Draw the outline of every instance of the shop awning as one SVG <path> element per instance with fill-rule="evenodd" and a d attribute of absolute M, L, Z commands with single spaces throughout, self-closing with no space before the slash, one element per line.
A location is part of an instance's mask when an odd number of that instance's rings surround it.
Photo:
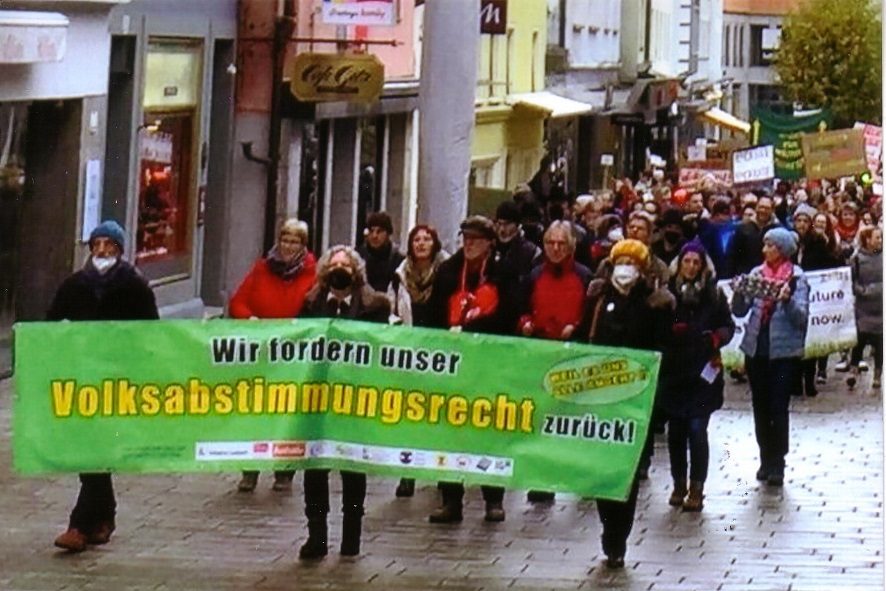
<path fill-rule="evenodd" d="M 509 102 L 519 107 L 526 107 L 543 111 L 551 118 L 567 117 L 583 115 L 589 113 L 593 110 L 593 105 L 560 96 L 547 91 L 515 94 L 509 96 Z"/>
<path fill-rule="evenodd" d="M 731 114 L 717 107 L 714 107 L 701 113 L 702 116 L 710 122 L 731 130 L 741 132 L 746 134 L 750 132 L 751 126 L 749 122 L 740 119 Z"/>
<path fill-rule="evenodd" d="M 61 13 L 8 10 L 0 10 L 0 64 L 20 64 L 62 61 L 65 56 L 66 38 L 69 20 Z"/>

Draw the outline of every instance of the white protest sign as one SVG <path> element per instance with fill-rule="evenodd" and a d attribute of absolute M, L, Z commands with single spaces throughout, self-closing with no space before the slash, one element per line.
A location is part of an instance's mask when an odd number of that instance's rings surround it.
<path fill-rule="evenodd" d="M 805 358 L 821 357 L 830 353 L 851 348 L 857 343 L 857 335 L 851 273 L 850 266 L 833 269 L 805 273 L 809 284 L 809 319 L 805 347 Z"/>
<path fill-rule="evenodd" d="M 809 304 L 808 319 L 804 358 L 816 358 L 853 347 L 857 342 L 854 303 L 850 267 L 841 267 L 835 269 L 805 272 L 805 276 L 809 287 Z M 750 312 L 742 318 L 734 317 L 736 329 L 733 339 L 721 349 L 723 365 L 729 369 L 744 366 L 744 354 L 739 347 L 743 338 L 747 322 L 750 316 Z M 733 292 L 727 279 L 717 283 L 731 304 Z"/>
<path fill-rule="evenodd" d="M 734 184 L 754 183 L 775 178 L 774 155 L 773 145 L 759 146 L 748 149 L 733 152 L 733 180 Z"/>

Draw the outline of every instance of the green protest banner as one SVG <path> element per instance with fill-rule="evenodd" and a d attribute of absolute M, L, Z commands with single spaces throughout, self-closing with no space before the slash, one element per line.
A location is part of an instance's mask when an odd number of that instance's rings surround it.
<path fill-rule="evenodd" d="M 829 127 L 831 117 L 829 112 L 825 110 L 800 116 L 776 113 L 758 106 L 751 111 L 752 124 L 751 145 L 772 145 L 774 150 L 774 165 L 776 178 L 789 180 L 804 177 L 805 169 L 801 139 L 803 132 L 824 131 Z"/>
<path fill-rule="evenodd" d="M 130 472 L 227 471 L 246 469 L 328 467 L 381 474 L 529 489 L 568 491 L 600 498 L 625 499 L 646 436 L 659 366 L 659 353 L 558 342 L 380 325 L 338 320 L 300 320 L 292 321 L 177 321 L 22 323 L 15 326 L 14 465 L 22 473 L 103 471 Z"/>

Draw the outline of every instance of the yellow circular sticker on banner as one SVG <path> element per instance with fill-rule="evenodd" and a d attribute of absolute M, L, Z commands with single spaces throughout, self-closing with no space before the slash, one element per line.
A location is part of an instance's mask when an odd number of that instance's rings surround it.
<path fill-rule="evenodd" d="M 556 365 L 544 376 L 544 389 L 557 400 L 580 405 L 596 405 L 617 403 L 642 394 L 649 385 L 650 373 L 649 368 L 635 359 L 615 354 L 586 356 L 565 361 Z"/>

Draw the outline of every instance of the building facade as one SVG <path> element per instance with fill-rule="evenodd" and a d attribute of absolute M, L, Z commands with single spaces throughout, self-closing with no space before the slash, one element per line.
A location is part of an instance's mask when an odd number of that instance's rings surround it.
<path fill-rule="evenodd" d="M 117 219 L 126 227 L 130 239 L 129 256 L 151 282 L 163 317 L 202 317 L 207 306 L 219 306 L 223 260 L 218 252 L 228 236 L 232 222 L 224 213 L 228 204 L 233 105 L 232 101 L 236 30 L 236 0 L 137 0 L 115 7 L 110 20 L 111 43 L 110 66 L 106 75 L 108 123 L 101 217 Z"/>
<path fill-rule="evenodd" d="M 5 1 L 0 8 L 0 375 L 11 370 L 12 323 L 43 318 L 57 287 L 72 270 L 82 264 L 86 251 L 83 241 L 100 214 L 105 148 L 107 90 L 111 40 L 108 28 L 109 16 L 117 1 Z"/>
<path fill-rule="evenodd" d="M 415 220 L 418 164 L 418 24 L 414 2 L 393 2 L 391 22 L 377 25 L 343 25 L 329 22 L 321 0 L 303 0 L 274 3 L 261 0 L 243 0 L 240 4 L 240 39 L 238 62 L 235 137 L 238 144 L 251 143 L 259 157 L 251 157 L 235 149 L 232 213 L 239 221 L 235 241 L 229 244 L 226 269 L 228 290 L 234 289 L 253 261 L 269 244 L 269 233 L 288 217 L 297 217 L 309 223 L 312 249 L 319 252 L 336 243 L 354 244 L 361 239 L 366 214 L 382 209 L 392 214 L 397 238 L 403 239 Z M 318 100 L 301 100 L 291 92 L 292 65 L 295 58 L 306 54 L 373 55 L 385 66 L 381 96 L 372 100 L 352 100 L 346 95 Z M 275 27 L 285 27 L 283 43 L 273 44 Z M 280 80 L 274 80 L 273 71 L 282 67 Z"/>
<path fill-rule="evenodd" d="M 799 7 L 804 0 L 724 0 L 724 12 L 722 42 L 722 59 L 724 76 L 731 79 L 731 87 L 724 95 L 724 110 L 744 120 L 750 119 L 751 110 L 758 106 L 777 112 L 793 113 L 793 107 L 784 98 L 778 87 L 778 81 L 772 63 L 772 57 L 779 44 L 783 18 L 790 11 Z"/>
<path fill-rule="evenodd" d="M 551 113 L 555 98 L 544 93 L 545 53 L 547 40 L 546 4 L 544 0 L 506 3 L 498 15 L 505 25 L 496 29 L 484 23 L 482 14 L 478 61 L 474 136 L 472 147 L 470 192 L 468 210 L 474 213 L 492 213 L 498 201 L 508 197 L 517 184 L 528 181 L 536 171 L 540 158 L 545 154 L 545 121 Z"/>

